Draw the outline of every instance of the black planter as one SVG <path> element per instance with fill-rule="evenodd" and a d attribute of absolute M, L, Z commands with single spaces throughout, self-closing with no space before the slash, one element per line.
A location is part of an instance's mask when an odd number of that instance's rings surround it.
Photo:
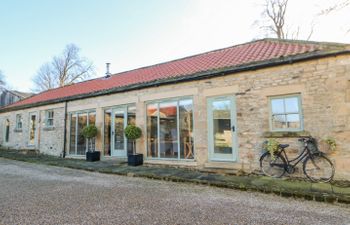
<path fill-rule="evenodd" d="M 100 159 L 100 153 L 99 151 L 95 151 L 93 152 L 86 152 L 86 161 L 92 162 L 97 161 L 101 160 Z"/>
<path fill-rule="evenodd" d="M 128 165 L 131 166 L 138 166 L 143 164 L 143 154 L 129 154 L 128 157 Z"/>

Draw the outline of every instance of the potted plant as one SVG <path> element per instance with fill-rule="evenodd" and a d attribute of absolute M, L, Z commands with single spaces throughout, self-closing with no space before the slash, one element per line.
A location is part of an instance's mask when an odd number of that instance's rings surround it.
<path fill-rule="evenodd" d="M 88 150 L 86 153 L 86 160 L 92 162 L 101 160 L 100 159 L 100 153 L 99 151 L 95 151 L 95 139 L 97 135 L 98 131 L 97 127 L 94 125 L 89 125 L 85 127 L 84 127 L 82 131 L 82 135 L 87 139 L 88 143 Z"/>
<path fill-rule="evenodd" d="M 124 132 L 127 139 L 132 141 L 133 145 L 133 152 L 132 154 L 128 154 L 128 165 L 131 166 L 135 166 L 142 165 L 143 163 L 143 154 L 137 154 L 136 151 L 135 145 L 136 139 L 140 138 L 142 134 L 142 130 L 138 127 L 134 125 L 129 125 L 125 128 Z"/>
<path fill-rule="evenodd" d="M 275 160 L 275 154 L 278 150 L 279 148 L 279 144 L 280 144 L 277 140 L 273 139 L 269 138 L 271 139 L 266 140 L 264 143 L 264 147 L 270 154 L 271 155 L 271 159 Z"/>

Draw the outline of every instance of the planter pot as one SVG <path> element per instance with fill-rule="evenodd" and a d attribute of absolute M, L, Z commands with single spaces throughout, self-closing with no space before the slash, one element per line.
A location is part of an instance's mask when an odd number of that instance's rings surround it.
<path fill-rule="evenodd" d="M 95 151 L 93 152 L 86 152 L 86 161 L 92 162 L 97 161 L 101 160 L 100 159 L 100 153 L 99 151 Z"/>
<path fill-rule="evenodd" d="M 128 157 L 128 165 L 131 166 L 138 166 L 143 164 L 143 154 L 129 154 Z"/>

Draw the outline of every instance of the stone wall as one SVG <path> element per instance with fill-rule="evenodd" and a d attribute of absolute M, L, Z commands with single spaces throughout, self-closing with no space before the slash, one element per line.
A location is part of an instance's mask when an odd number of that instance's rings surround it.
<path fill-rule="evenodd" d="M 20 149 L 37 149 L 42 153 L 59 156 L 62 152 L 63 148 L 63 141 L 64 131 L 63 127 L 64 121 L 64 109 L 63 104 L 54 104 L 56 105 L 51 105 L 5 113 L 1 114 L 0 119 L 1 128 L 0 131 L 0 142 L 2 146 L 11 148 Z M 29 145 L 30 119 L 30 114 L 35 112 L 37 116 L 36 131 L 36 140 L 34 145 Z M 45 121 L 46 114 L 45 113 L 47 109 L 54 110 L 54 126 L 51 128 L 46 128 Z M 8 118 L 10 122 L 10 129 L 9 142 L 5 143 L 5 122 Z M 21 113 L 22 117 L 22 129 L 17 131 L 16 127 L 16 115 Z"/>
<path fill-rule="evenodd" d="M 195 161 L 184 162 L 146 159 L 146 163 L 157 163 L 186 166 L 193 166 L 209 168 L 216 167 L 234 169 L 242 169 L 248 172 L 258 169 L 258 160 L 261 153 L 261 145 L 267 136 L 277 137 L 280 142 L 292 144 L 288 153 L 293 154 L 298 152 L 299 145 L 296 137 L 289 137 L 279 133 L 270 132 L 269 121 L 269 97 L 279 95 L 300 94 L 302 103 L 302 112 L 304 119 L 304 134 L 310 134 L 320 139 L 328 137 L 334 137 L 338 144 L 337 151 L 329 155 L 336 167 L 336 177 L 350 179 L 350 112 L 350 56 L 343 56 L 331 57 L 252 71 L 243 72 L 204 80 L 162 86 L 103 96 L 68 102 L 68 112 L 72 112 L 89 109 L 96 109 L 96 125 L 101 128 L 97 140 L 97 149 L 103 149 L 103 133 L 102 133 L 104 109 L 114 106 L 126 104 L 136 104 L 137 110 L 137 123 L 146 135 L 145 108 L 147 102 L 154 100 L 185 96 L 192 96 L 194 105 L 194 113 Z M 219 162 L 211 161 L 208 157 L 208 143 L 207 98 L 222 95 L 235 96 L 237 112 L 238 162 Z M 61 122 L 61 128 L 46 132 L 48 136 L 42 135 L 41 140 L 40 150 L 56 155 L 61 151 L 63 140 L 63 116 L 54 121 Z M 137 150 L 146 155 L 146 141 L 144 137 L 137 141 Z M 0 114 L 1 121 L 7 116 L 11 115 L 11 121 L 15 120 L 15 112 Z M 57 139 L 57 144 L 47 140 L 53 137 Z M 10 134 L 21 140 L 19 133 Z M 16 141 L 10 143 L 15 146 Z M 20 147 L 26 144 L 21 142 Z M 56 148 L 52 153 L 51 148 Z M 67 152 L 68 148 L 68 138 L 67 140 Z"/>

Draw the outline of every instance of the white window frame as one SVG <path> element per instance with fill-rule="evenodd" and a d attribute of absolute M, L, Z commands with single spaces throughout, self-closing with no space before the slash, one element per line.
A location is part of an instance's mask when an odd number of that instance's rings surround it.
<path fill-rule="evenodd" d="M 69 113 L 69 134 L 68 155 L 77 156 L 85 156 L 83 155 L 77 154 L 78 132 L 78 115 L 81 114 L 86 114 L 87 118 L 87 127 L 89 124 L 89 115 L 91 114 L 95 114 L 95 121 L 97 116 L 95 108 L 90 110 L 87 110 L 72 112 Z M 71 122 L 72 115 L 74 115 L 76 116 L 75 129 L 75 139 L 74 154 L 71 154 L 70 152 L 71 132 L 71 128 L 72 120 Z M 88 143 L 86 138 L 85 148 L 85 152 L 87 152 L 88 148 Z"/>
<path fill-rule="evenodd" d="M 45 126 L 48 127 L 54 127 L 54 110 L 48 110 L 46 111 L 46 115 Z M 50 117 L 50 113 L 52 113 L 52 117 Z M 49 123 L 49 121 L 52 121 L 52 124 Z"/>
<path fill-rule="evenodd" d="M 193 134 L 196 134 L 195 133 L 195 119 L 194 115 L 195 111 L 194 101 L 192 96 L 184 96 L 182 97 L 169 98 L 161 99 L 157 100 L 147 101 L 145 105 L 145 129 L 146 133 L 145 135 L 146 139 L 145 144 L 145 148 L 147 152 L 146 154 L 146 158 L 152 160 L 156 160 L 177 161 L 195 161 L 196 155 L 196 140 L 195 135 L 193 135 L 193 159 L 185 159 L 180 157 L 180 141 L 179 112 L 179 102 L 183 100 L 192 100 L 193 114 L 192 126 Z M 156 157 L 150 157 L 148 154 L 148 150 L 147 129 L 147 106 L 153 104 L 157 105 L 158 116 L 157 121 L 157 135 L 159 138 L 160 134 L 159 128 L 160 126 L 159 111 L 159 105 L 162 103 L 173 102 L 171 101 L 176 101 L 177 107 L 177 128 L 178 136 L 177 134 L 178 148 L 178 157 L 176 158 L 164 158 L 160 157 L 160 142 L 158 138 L 158 143 L 157 142 L 158 148 L 158 156 Z"/>
<path fill-rule="evenodd" d="M 22 130 L 23 125 L 23 121 L 22 114 L 16 114 L 16 129 L 18 130 Z"/>
<path fill-rule="evenodd" d="M 302 107 L 301 96 L 300 94 L 289 94 L 285 95 L 271 96 L 269 98 L 269 121 L 270 131 L 275 132 L 283 131 L 288 132 L 294 132 L 303 131 L 304 129 L 304 119 L 302 111 Z M 278 99 L 282 99 L 284 100 L 288 98 L 293 98 L 293 97 L 298 99 L 298 112 L 300 120 L 300 127 L 298 128 L 274 128 L 273 125 L 272 118 L 274 114 L 272 112 L 272 100 Z M 298 114 L 296 113 L 287 113 L 285 109 L 285 104 L 284 107 L 284 113 L 280 113 L 279 115 L 285 115 L 294 114 Z"/>

